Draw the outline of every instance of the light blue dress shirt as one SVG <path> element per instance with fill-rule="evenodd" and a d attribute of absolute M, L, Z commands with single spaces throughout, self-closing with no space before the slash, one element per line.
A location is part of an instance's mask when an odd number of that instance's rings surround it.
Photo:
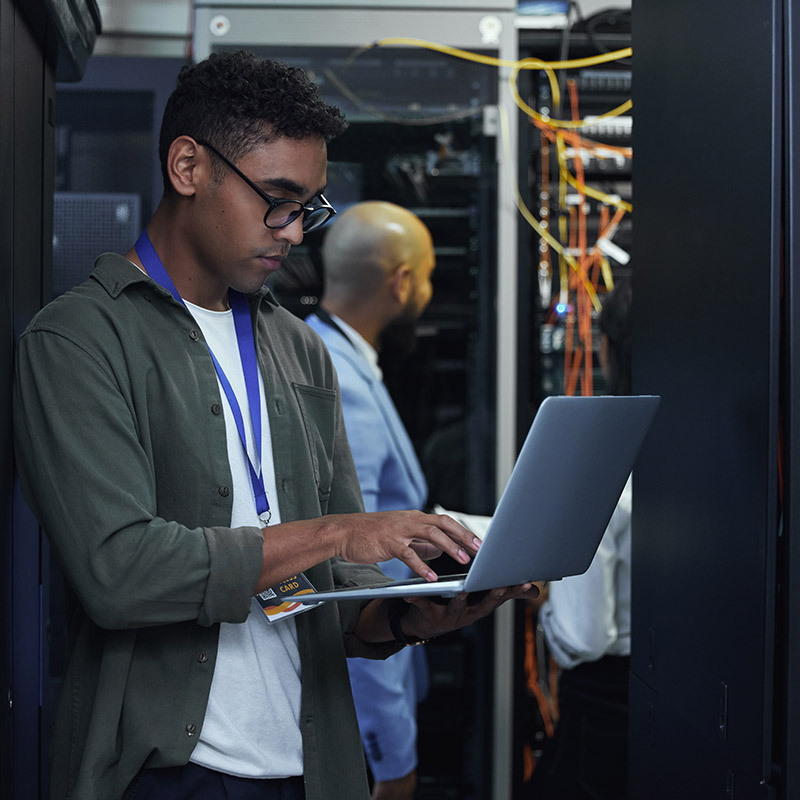
<path fill-rule="evenodd" d="M 347 434 L 367 511 L 421 509 L 427 497 L 427 485 L 409 436 L 383 382 L 376 350 L 340 318 L 330 317 L 333 326 L 313 313 L 306 321 L 324 339 L 338 374 Z M 382 662 L 357 658 L 348 660 L 351 684 L 364 747 L 373 776 L 380 781 L 404 777 L 416 767 L 416 706 L 428 689 L 423 647 L 408 647 Z M 381 570 L 394 579 L 403 579 L 411 575 L 410 569 L 398 559 L 380 563 Z"/>

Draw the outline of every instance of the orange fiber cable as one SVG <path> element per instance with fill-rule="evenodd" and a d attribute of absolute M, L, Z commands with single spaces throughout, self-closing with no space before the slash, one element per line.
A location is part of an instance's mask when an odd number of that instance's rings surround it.
<path fill-rule="evenodd" d="M 536 698 L 548 738 L 553 738 L 555 731 L 555 727 L 548 703 L 541 688 L 536 657 L 536 646 L 534 630 L 535 626 L 532 607 L 525 607 L 525 656 L 524 665 L 527 687 Z"/>
<path fill-rule="evenodd" d="M 562 136 L 565 142 L 572 146 L 581 147 L 591 152 L 602 150 L 620 154 L 629 159 L 632 158 L 632 148 L 613 145 L 595 141 L 583 136 L 576 132 L 567 130 L 562 130 L 557 133 L 549 126 L 545 122 L 541 122 L 535 119 L 531 119 L 531 124 L 540 129 L 551 142 L 555 141 L 557 135 Z"/>
<path fill-rule="evenodd" d="M 583 365 L 581 386 L 583 395 L 591 395 L 593 387 L 592 360 L 591 308 L 587 308 L 585 287 L 577 285 L 576 309 L 580 344 L 583 351 Z M 583 192 L 579 189 L 579 220 L 578 247 L 579 251 L 578 262 L 586 274 L 588 265 L 587 221 L 586 198 Z M 581 148 L 573 149 L 573 166 L 578 187 L 585 187 L 585 175 Z M 570 102 L 572 121 L 579 121 L 578 89 L 574 79 L 569 79 L 567 83 Z"/>
<path fill-rule="evenodd" d="M 591 255 L 592 265 L 592 272 L 590 278 L 595 289 L 597 289 L 601 272 L 600 265 L 602 254 L 596 242 L 592 249 Z M 600 213 L 600 218 L 598 226 L 598 241 L 602 236 L 604 231 L 608 226 L 609 211 L 608 206 L 602 205 Z"/>

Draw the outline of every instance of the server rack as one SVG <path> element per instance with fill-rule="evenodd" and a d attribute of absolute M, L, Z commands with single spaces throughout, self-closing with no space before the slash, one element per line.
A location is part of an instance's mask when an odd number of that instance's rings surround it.
<path fill-rule="evenodd" d="M 788 798 L 797 796 L 796 699 L 796 628 L 797 528 L 791 517 L 795 492 L 797 347 L 796 222 L 796 141 L 793 136 L 797 85 L 792 45 L 798 36 L 794 2 L 732 2 L 721 15 L 712 6 L 669 0 L 655 9 L 643 4 L 636 16 L 636 209 L 634 308 L 634 391 L 661 393 L 662 406 L 637 469 L 633 521 L 633 636 L 631 694 L 631 791 L 651 797 Z M 720 78 L 706 93 L 694 81 L 708 63 Z M 686 123 L 699 117 L 716 122 L 695 127 Z M 754 56 L 744 64 L 737 58 L 744 47 Z M 740 203 L 747 203 L 746 225 L 741 225 Z M 747 132 L 743 142 L 728 133 L 733 131 Z"/>
<path fill-rule="evenodd" d="M 520 318 L 520 429 L 529 422 L 542 399 L 551 394 L 606 392 L 597 354 L 599 335 L 594 311 L 591 322 L 592 365 L 591 376 L 565 377 L 565 360 L 569 325 L 574 323 L 574 294 L 564 295 L 557 254 L 534 230 L 527 226 L 522 235 L 528 237 L 519 250 L 526 255 L 520 272 L 520 291 L 531 314 Z M 599 146 L 591 151 L 565 147 L 565 165 L 571 174 L 581 171 L 585 185 L 596 192 L 630 204 L 632 200 L 633 180 L 632 157 L 622 154 L 632 149 L 633 118 L 630 112 L 591 124 L 593 119 L 630 99 L 632 90 L 632 63 L 628 58 L 559 72 L 559 81 L 562 85 L 560 107 L 556 107 L 550 83 L 544 71 L 531 71 L 524 86 L 528 104 L 541 114 L 570 119 L 571 111 L 567 78 L 575 84 L 576 115 L 588 124 L 578 131 Z M 532 124 L 525 124 L 520 131 L 520 153 L 527 170 L 529 209 L 575 257 L 580 256 L 574 231 L 578 214 L 584 211 L 588 247 L 591 251 L 616 208 L 594 197 L 584 195 L 571 184 L 560 197 L 557 146 Z M 600 32 L 590 36 L 580 31 L 521 31 L 520 57 L 559 61 L 566 49 L 569 59 L 579 59 L 631 47 L 630 29 L 609 35 Z M 634 269 L 632 259 L 633 213 L 624 213 L 610 235 L 600 240 L 609 275 L 595 275 L 599 296 L 621 280 L 630 280 Z"/>
<path fill-rule="evenodd" d="M 0 171 L 4 176 L 0 193 L 3 223 L 0 239 L 3 260 L 2 285 L 6 305 L 2 325 L 5 345 L 0 359 L 5 380 L 0 403 L 2 418 L 2 472 L 4 492 L 0 502 L 0 517 L 3 557 L 0 561 L 2 592 L 0 682 L 2 701 L 0 717 L 0 798 L 47 796 L 49 719 L 46 707 L 49 688 L 46 677 L 52 653 L 49 632 L 43 622 L 47 615 L 49 553 L 47 543 L 22 497 L 12 460 L 11 379 L 13 372 L 13 344 L 33 315 L 50 296 L 54 150 L 53 113 L 56 80 L 79 81 L 101 28 L 99 12 L 95 0 L 82 0 L 68 5 L 42 0 L 19 2 L 0 0 L 0 96 L 4 113 L 0 117 Z"/>
<path fill-rule="evenodd" d="M 430 487 L 429 503 L 471 513 L 490 514 L 495 503 L 490 475 L 494 458 L 491 430 L 494 382 L 490 353 L 493 345 L 492 277 L 494 273 L 493 245 L 496 233 L 486 210 L 496 208 L 496 187 L 494 141 L 483 136 L 483 114 L 476 118 L 433 126 L 405 128 L 397 123 L 351 121 L 349 131 L 329 145 L 331 164 L 326 195 L 338 208 L 343 193 L 357 199 L 379 199 L 397 203 L 418 215 L 432 232 L 436 258 L 433 299 L 416 326 L 416 342 L 401 330 L 386 332 L 380 354 L 384 378 L 423 464 Z M 308 235 L 270 282 L 279 300 L 302 318 L 315 309 L 323 289 L 319 250 L 325 230 Z M 342 188 L 344 174 L 351 181 Z"/>
<path fill-rule="evenodd" d="M 568 274 L 565 285 L 558 253 L 531 224 L 520 223 L 519 316 L 519 380 L 518 433 L 527 430 L 542 400 L 549 395 L 606 393 L 598 356 L 600 336 L 596 310 L 590 316 L 590 370 L 566 369 L 567 359 L 578 351 L 575 274 Z M 616 209 L 568 184 L 562 192 L 556 143 L 528 117 L 521 124 L 519 137 L 522 198 L 532 216 L 577 260 L 581 255 L 575 234 L 582 213 L 588 250 L 592 249 L 604 224 L 613 217 Z M 557 720 L 557 668 L 551 661 L 543 631 L 531 610 L 517 609 L 515 624 L 518 647 L 516 684 L 517 706 L 528 710 L 515 721 L 515 797 L 529 797 L 531 776 L 551 734 L 550 720 Z M 557 103 L 550 80 L 544 70 L 530 70 L 519 74 L 519 91 L 527 105 L 544 118 L 571 119 L 571 90 L 576 118 L 587 121 L 625 103 L 632 95 L 632 64 L 625 59 L 557 71 L 561 100 Z M 628 113 L 578 129 L 581 136 L 607 147 L 588 150 L 566 147 L 565 167 L 573 176 L 578 174 L 589 189 L 630 204 L 632 197 L 632 160 L 626 153 L 632 146 L 632 115 Z M 632 39 L 627 13 L 619 10 L 598 15 L 594 22 L 606 18 L 618 21 L 614 26 L 585 24 L 553 30 L 520 29 L 520 59 L 537 59 L 548 62 L 583 59 L 631 47 Z M 609 284 L 632 278 L 633 215 L 625 212 L 609 239 L 612 244 L 604 254 L 609 275 L 594 274 L 600 299 Z"/>

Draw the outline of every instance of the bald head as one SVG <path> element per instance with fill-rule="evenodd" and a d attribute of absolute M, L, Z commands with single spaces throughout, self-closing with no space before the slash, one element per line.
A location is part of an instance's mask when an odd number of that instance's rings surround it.
<path fill-rule="evenodd" d="M 407 265 L 415 276 L 420 268 L 433 258 L 433 246 L 429 231 L 417 216 L 402 207 L 384 201 L 370 201 L 354 205 L 336 218 L 335 223 L 326 235 L 322 248 L 326 301 L 331 300 L 348 303 L 369 300 L 379 293 L 387 280 L 401 264 Z"/>

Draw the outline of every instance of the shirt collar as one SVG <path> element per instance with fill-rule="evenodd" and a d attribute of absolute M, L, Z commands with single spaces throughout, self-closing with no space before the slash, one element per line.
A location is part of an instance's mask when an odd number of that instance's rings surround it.
<path fill-rule="evenodd" d="M 113 253 L 106 253 L 99 256 L 95 262 L 95 267 L 91 277 L 98 281 L 106 290 L 112 298 L 116 299 L 130 286 L 142 283 L 150 283 L 161 293 L 173 300 L 168 291 L 156 283 L 143 271 L 123 256 Z M 275 306 L 279 304 L 266 285 L 248 297 L 251 302 L 255 299 L 259 304 L 263 299 Z"/>
<path fill-rule="evenodd" d="M 382 380 L 383 374 L 379 364 L 379 356 L 377 350 L 356 330 L 338 316 L 331 314 L 331 317 L 342 330 L 354 346 L 367 362 L 371 370 L 378 380 Z"/>

